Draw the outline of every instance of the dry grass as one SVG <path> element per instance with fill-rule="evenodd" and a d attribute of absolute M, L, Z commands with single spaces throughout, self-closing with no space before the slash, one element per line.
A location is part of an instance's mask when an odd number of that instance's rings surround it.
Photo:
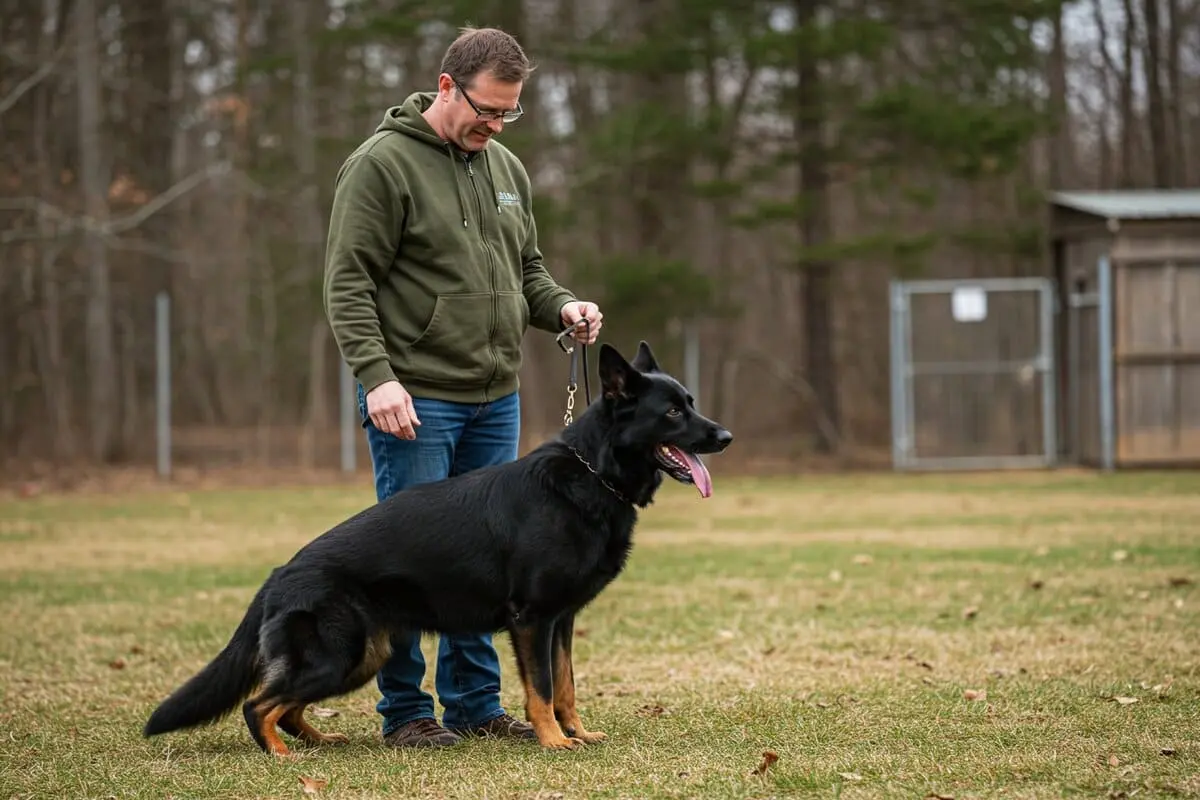
<path fill-rule="evenodd" d="M 802 479 L 722 480 L 709 502 L 672 485 L 644 519 L 629 571 L 582 616 L 577 660 L 582 711 L 611 741 L 581 752 L 551 754 L 521 743 L 475 742 L 444 752 L 396 752 L 379 746 L 374 686 L 326 704 L 339 714 L 321 725 L 351 735 L 350 746 L 303 751 L 296 761 L 277 763 L 258 752 L 236 717 L 209 728 L 145 742 L 139 728 L 155 702 L 217 653 L 269 569 L 326 526 L 370 501 L 368 485 L 55 496 L 0 502 L 0 797 L 303 797 L 301 777 L 328 780 L 318 796 L 465 798 L 888 796 L 1021 797 L 1200 796 L 1200 525 L 1200 476 L 1185 474 L 1100 476 L 1066 473 L 952 476 L 813 476 Z M 508 643 L 498 641 L 505 663 L 504 703 L 520 713 Z M 763 775 L 752 774 L 768 749 L 780 757 Z"/>

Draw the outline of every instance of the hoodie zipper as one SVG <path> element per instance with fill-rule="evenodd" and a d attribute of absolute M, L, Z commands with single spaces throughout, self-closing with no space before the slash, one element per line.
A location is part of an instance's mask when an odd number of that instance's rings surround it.
<path fill-rule="evenodd" d="M 485 401 L 491 401 L 490 389 L 499 365 L 498 355 L 495 349 L 494 340 L 497 326 L 498 310 L 498 304 L 496 290 L 496 268 L 493 250 L 486 237 L 484 225 L 484 206 L 479 197 L 479 189 L 473 168 L 471 159 L 464 158 L 466 172 L 472 187 L 472 193 L 475 198 L 479 220 L 479 234 L 488 256 L 492 305 L 490 330 L 489 331 L 488 348 L 493 361 L 493 369 L 485 391 Z"/>

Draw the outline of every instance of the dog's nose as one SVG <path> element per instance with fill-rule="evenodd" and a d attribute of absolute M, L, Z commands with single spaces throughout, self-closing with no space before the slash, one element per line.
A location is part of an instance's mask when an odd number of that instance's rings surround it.
<path fill-rule="evenodd" d="M 727 430 L 722 428 L 717 431 L 715 438 L 718 445 L 723 449 L 727 447 L 732 442 L 733 438 L 732 434 Z"/>

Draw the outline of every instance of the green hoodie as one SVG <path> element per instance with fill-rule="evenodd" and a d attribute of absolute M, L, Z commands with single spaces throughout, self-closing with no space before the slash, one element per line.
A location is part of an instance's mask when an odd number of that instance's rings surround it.
<path fill-rule="evenodd" d="M 413 93 L 399 106 L 389 108 L 375 132 L 346 159 L 337 176 L 329 229 L 324 280 L 324 305 L 341 354 L 367 392 L 387 380 L 398 379 L 413 396 L 465 402 L 485 402 L 517 390 L 522 340 L 529 325 L 554 333 L 562 329 L 560 309 L 575 297 L 555 282 L 543 265 L 531 205 L 531 182 L 520 160 L 494 139 L 485 150 L 469 157 L 439 138 L 420 113 L 432 103 L 433 93 Z"/>

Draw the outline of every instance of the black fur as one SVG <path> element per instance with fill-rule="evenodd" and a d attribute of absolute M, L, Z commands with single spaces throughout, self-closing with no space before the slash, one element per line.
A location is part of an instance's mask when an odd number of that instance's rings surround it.
<path fill-rule="evenodd" d="M 584 730 L 574 709 L 574 686 L 554 686 L 556 674 L 572 683 L 571 640 L 574 616 L 624 569 L 639 508 L 650 504 L 666 470 L 678 480 L 689 479 L 657 458 L 660 445 L 669 444 L 694 454 L 721 452 L 733 438 L 726 429 L 698 413 L 684 387 L 660 369 L 644 341 L 631 365 L 611 345 L 600 346 L 599 366 L 602 394 L 559 436 L 516 461 L 406 489 L 344 521 L 309 543 L 267 578 L 224 651 L 154 710 L 143 731 L 148 736 L 211 722 L 228 714 L 258 685 L 260 691 L 242 707 L 253 738 L 264 750 L 286 754 L 274 726 L 300 736 L 304 706 L 355 690 L 371 680 L 386 656 L 389 632 L 405 628 L 430 632 L 510 632 L 526 692 L 526 712 L 545 747 L 570 747 L 604 737 Z"/>

